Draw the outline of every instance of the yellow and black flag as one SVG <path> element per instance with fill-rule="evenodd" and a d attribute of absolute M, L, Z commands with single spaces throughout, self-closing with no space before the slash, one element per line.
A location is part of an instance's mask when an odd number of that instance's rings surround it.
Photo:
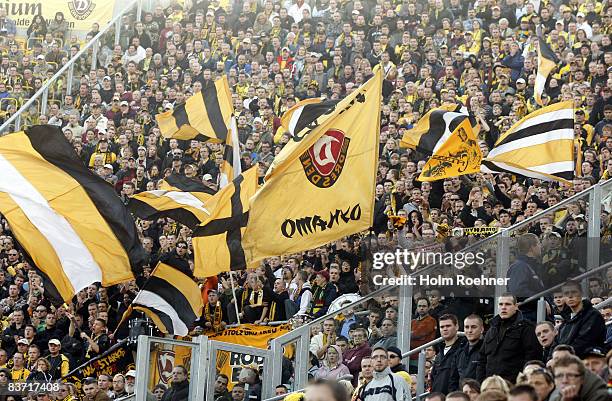
<path fill-rule="evenodd" d="M 176 174 L 172 174 L 163 180 L 159 190 L 145 191 L 134 195 L 128 203 L 128 207 L 133 214 L 141 219 L 152 220 L 159 218 L 168 217 L 191 228 L 195 227 L 209 218 L 210 213 L 203 205 L 217 192 L 198 180 Z"/>
<path fill-rule="evenodd" d="M 542 106 L 543 104 L 541 97 L 543 93 L 548 76 L 557 65 L 559 61 L 555 54 L 548 45 L 543 37 L 539 37 L 537 50 L 538 56 L 538 67 L 534 87 L 534 96 L 537 103 Z"/>
<path fill-rule="evenodd" d="M 230 129 L 230 133 L 227 138 L 225 145 L 223 147 L 223 163 L 221 167 L 219 182 L 219 188 L 222 188 L 229 184 L 232 180 L 238 177 L 241 173 L 240 145 L 238 137 L 238 133 L 235 116 L 232 116 Z"/>
<path fill-rule="evenodd" d="M 200 315 L 203 307 L 203 301 L 198 284 L 190 277 L 180 270 L 160 261 L 149 278 L 143 286 L 124 315 L 124 318 L 130 315 L 131 309 L 144 312 L 164 334 L 183 336 L 187 335 L 191 326 Z"/>
<path fill-rule="evenodd" d="M 516 123 L 500 137 L 488 154 L 482 161 L 481 171 L 489 173 L 509 173 L 549 181 L 560 181 L 568 183 L 574 176 L 574 110 L 572 101 L 565 101 L 541 108 L 529 114 Z"/>
<path fill-rule="evenodd" d="M 178 106 L 174 109 L 157 115 L 156 119 L 163 137 L 185 140 L 193 139 L 218 143 L 224 143 L 227 139 L 233 107 L 231 94 L 226 76 L 222 76 L 213 85 L 209 85 L 200 92 L 188 98 L 185 104 Z"/>
<path fill-rule="evenodd" d="M 433 154 L 428 160 L 418 178 L 419 181 L 432 181 L 455 177 L 461 175 L 476 173 L 480 171 L 482 158 L 482 154 L 471 124 L 466 115 L 461 122 L 453 131 L 451 135 Z"/>
<path fill-rule="evenodd" d="M 450 138 L 460 124 L 467 118 L 472 126 L 474 130 L 478 131 L 478 126 L 475 120 L 469 116 L 466 108 L 460 105 L 450 104 L 446 104 L 431 110 L 423 116 L 413 128 L 405 132 L 400 144 L 401 147 L 413 149 L 427 156 L 431 156 Z"/>
<path fill-rule="evenodd" d="M 284 113 L 281 118 L 281 124 L 276 133 L 273 141 L 277 144 L 284 133 L 288 133 L 292 137 L 314 121 L 320 116 L 332 110 L 339 100 L 324 100 L 321 98 L 311 98 L 300 101 Z"/>
<path fill-rule="evenodd" d="M 35 126 L 28 130 L 7 135 L 0 139 L 0 213 L 5 216 L 16 238 L 42 273 L 45 283 L 45 293 L 55 301 L 68 301 L 79 291 L 95 282 L 101 282 L 104 287 L 133 279 L 135 270 L 141 267 L 144 255 L 133 219 L 111 186 L 101 178 L 87 169 L 61 131 L 55 126 Z"/>
<path fill-rule="evenodd" d="M 242 237 L 247 225 L 249 213 L 249 200 L 256 192 L 258 188 L 257 164 L 240 175 L 215 195 L 207 204 L 211 210 L 210 219 L 194 230 L 192 240 L 194 251 L 194 276 L 199 277 L 210 277 L 226 271 L 245 269 L 247 265 L 242 244 Z"/>
<path fill-rule="evenodd" d="M 290 254 L 314 248 L 349 235 L 364 231 L 373 225 L 376 178 L 375 170 L 378 160 L 383 71 L 378 68 L 373 77 L 339 102 L 327 113 L 322 114 L 301 131 L 296 133 L 275 158 L 266 175 L 264 184 L 251 200 L 248 224 L 242 244 L 249 265 L 271 256 Z"/>

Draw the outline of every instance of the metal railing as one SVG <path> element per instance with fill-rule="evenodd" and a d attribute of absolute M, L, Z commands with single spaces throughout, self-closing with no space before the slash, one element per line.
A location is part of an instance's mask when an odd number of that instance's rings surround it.
<path fill-rule="evenodd" d="M 504 278 L 511 263 L 511 238 L 513 233 L 520 233 L 528 226 L 551 214 L 566 208 L 571 204 L 578 201 L 588 199 L 587 211 L 588 217 L 588 229 L 587 236 L 592 239 L 587 244 L 587 254 L 586 275 L 581 275 L 576 278 L 583 278 L 596 273 L 600 267 L 600 242 L 593 239 L 600 237 L 601 209 L 604 200 L 612 195 L 612 179 L 603 183 L 599 183 L 562 201 L 557 204 L 487 238 L 464 248 L 461 252 L 471 252 L 488 247 L 495 250 L 495 256 L 496 268 L 494 273 L 496 278 Z M 410 323 L 412 319 L 412 301 L 413 287 L 404 285 L 380 288 L 365 296 L 357 302 L 347 305 L 331 314 L 320 317 L 272 341 L 273 366 L 272 371 L 272 382 L 281 383 L 282 367 L 282 350 L 285 345 L 296 343 L 295 374 L 294 387 L 301 388 L 305 386 L 308 354 L 308 345 L 310 341 L 310 333 L 313 325 L 318 324 L 350 309 L 357 309 L 385 293 L 397 291 L 399 286 L 398 327 L 398 347 L 403 350 L 409 349 L 410 341 Z M 435 271 L 440 265 L 431 265 L 407 275 L 414 277 Z M 494 297 L 497 298 L 506 291 L 506 285 L 496 285 Z M 493 302 L 494 314 L 498 314 L 497 303 Z M 539 295 L 533 299 L 541 298 Z"/>
<path fill-rule="evenodd" d="M 46 114 L 50 87 L 67 74 L 66 85 L 66 93 L 70 94 L 74 75 L 74 67 L 83 55 L 87 55 L 88 51 L 92 48 L 92 59 L 91 66 L 94 70 L 97 65 L 97 55 L 100 48 L 100 41 L 114 26 L 115 32 L 115 44 L 119 44 L 122 26 L 121 21 L 122 17 L 131 12 L 136 6 L 136 19 L 140 20 L 142 9 L 142 0 L 132 0 L 97 34 L 48 80 L 46 80 L 41 88 L 23 104 L 21 108 L 8 118 L 0 127 L 0 135 L 8 133 L 12 131 L 19 131 L 21 127 L 21 119 L 22 113 L 26 112 L 36 101 L 40 99 L 40 114 Z"/>

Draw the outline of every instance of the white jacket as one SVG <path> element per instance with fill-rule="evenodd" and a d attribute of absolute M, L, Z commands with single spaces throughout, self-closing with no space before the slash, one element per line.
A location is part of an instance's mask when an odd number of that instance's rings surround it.
<path fill-rule="evenodd" d="M 406 381 L 400 376 L 391 372 L 390 368 L 387 368 L 381 372 L 374 372 L 374 377 L 364 388 L 358 395 L 358 400 L 363 401 L 409 401 L 412 399 L 410 389 Z"/>

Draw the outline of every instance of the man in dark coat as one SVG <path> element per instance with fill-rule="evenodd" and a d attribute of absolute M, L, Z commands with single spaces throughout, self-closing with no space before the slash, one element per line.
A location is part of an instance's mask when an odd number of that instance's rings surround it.
<path fill-rule="evenodd" d="M 439 329 L 444 342 L 439 345 L 431 372 L 432 384 L 431 392 L 437 392 L 445 394 L 459 389 L 459 373 L 457 363 L 458 356 L 466 341 L 464 337 L 458 337 L 457 333 L 459 328 L 457 317 L 451 314 L 445 314 L 439 317 Z"/>
<path fill-rule="evenodd" d="M 530 297 L 544 290 L 544 285 L 538 273 L 541 269 L 540 264 L 541 254 L 542 250 L 539 238 L 535 234 L 527 233 L 519 237 L 517 243 L 519 254 L 514 262 L 509 268 L 507 275 L 508 281 L 507 290 L 514 295 L 520 300 Z M 535 322 L 537 313 L 537 301 L 532 301 L 522 306 L 521 309 L 525 318 Z"/>
<path fill-rule="evenodd" d="M 186 401 L 189 397 L 189 381 L 187 380 L 188 374 L 187 370 L 183 365 L 178 365 L 173 368 L 172 373 L 172 383 L 170 388 L 165 392 L 163 396 L 162 401 Z"/>
<path fill-rule="evenodd" d="M 498 375 L 513 383 L 526 362 L 532 360 L 540 360 L 542 356 L 541 349 L 536 337 L 533 323 L 523 318 L 522 314 L 518 309 L 516 297 L 508 292 L 498 298 L 499 314 L 492 319 L 491 325 L 485 336 L 481 354 L 478 372 L 479 377 Z"/>
<path fill-rule="evenodd" d="M 604 347 L 606 335 L 606 329 L 605 322 L 601 314 L 593 308 L 592 304 L 587 300 L 582 300 L 582 290 L 579 282 L 568 281 L 562 288 L 566 303 L 571 309 L 573 317 L 566 321 L 560 326 L 557 338 L 557 343 L 562 344 L 571 345 L 574 349 L 578 357 L 583 358 L 587 349 L 595 346 L 600 347 Z"/>
<path fill-rule="evenodd" d="M 480 351 L 484 342 L 483 339 L 484 327 L 482 319 L 480 316 L 474 314 L 467 316 L 464 320 L 464 330 L 467 341 L 459 352 L 457 359 L 457 363 L 460 382 L 464 379 L 473 379 L 481 382 L 484 378 L 478 376 L 478 368 L 480 361 Z"/>

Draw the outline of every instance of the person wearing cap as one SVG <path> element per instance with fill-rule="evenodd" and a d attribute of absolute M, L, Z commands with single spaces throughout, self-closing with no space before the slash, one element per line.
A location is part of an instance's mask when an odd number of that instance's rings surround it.
<path fill-rule="evenodd" d="M 134 394 L 135 388 L 136 374 L 136 370 L 132 369 L 125 374 L 126 384 L 125 388 L 126 390 L 127 395 L 131 395 Z"/>
<path fill-rule="evenodd" d="M 102 114 L 101 105 L 97 103 L 90 104 L 91 114 L 85 119 L 85 123 L 89 123 L 93 125 L 93 127 L 97 129 L 106 131 L 108 124 L 108 118 Z"/>
<path fill-rule="evenodd" d="M 586 350 L 583 358 L 583 362 L 586 368 L 593 373 L 600 376 L 604 373 L 604 369 L 607 369 L 606 362 L 606 354 L 603 347 L 591 347 Z"/>
<path fill-rule="evenodd" d="M 392 372 L 389 366 L 389 359 L 387 350 L 383 347 L 374 347 L 371 357 L 374 369 L 372 380 L 368 382 L 365 386 L 362 386 L 357 394 L 357 398 L 361 401 L 408 401 L 412 399 L 410 388 L 404 378 L 398 374 Z"/>
<path fill-rule="evenodd" d="M 53 338 L 48 341 L 49 354 L 47 357 L 50 365 L 49 369 L 49 373 L 54 380 L 58 380 L 68 374 L 70 370 L 70 364 L 69 360 L 65 355 L 61 353 L 61 344 L 60 340 L 56 338 Z"/>
<path fill-rule="evenodd" d="M 315 286 L 313 290 L 313 295 L 309 312 L 312 315 L 316 318 L 325 315 L 331 304 L 337 297 L 337 287 L 329 282 L 329 272 L 326 270 L 322 270 L 316 273 L 315 282 Z"/>
<path fill-rule="evenodd" d="M 393 373 L 398 373 L 402 371 L 408 372 L 408 368 L 402 363 L 402 352 L 397 346 L 392 346 L 387 348 L 388 355 L 389 361 L 389 367 Z"/>

